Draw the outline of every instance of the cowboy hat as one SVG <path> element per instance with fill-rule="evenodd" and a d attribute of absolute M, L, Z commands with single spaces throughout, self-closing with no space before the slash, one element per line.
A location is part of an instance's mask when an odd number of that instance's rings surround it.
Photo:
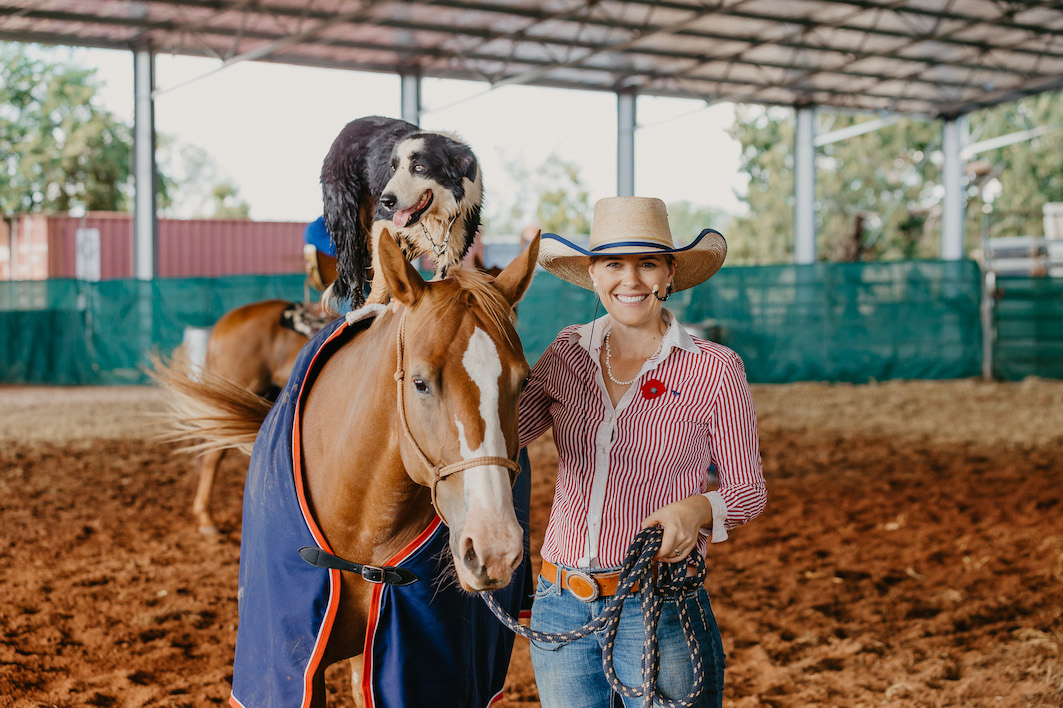
<path fill-rule="evenodd" d="M 592 256 L 619 255 L 670 255 L 676 260 L 676 271 L 672 284 L 673 291 L 680 291 L 703 283 L 718 271 L 726 256 L 726 243 L 720 232 L 706 228 L 687 246 L 676 248 L 671 235 L 664 202 L 656 198 L 630 197 L 611 197 L 599 200 L 595 205 L 589 244 L 586 249 L 552 233 L 542 234 L 538 261 L 545 269 L 563 280 L 589 290 L 593 290 L 588 268 Z"/>

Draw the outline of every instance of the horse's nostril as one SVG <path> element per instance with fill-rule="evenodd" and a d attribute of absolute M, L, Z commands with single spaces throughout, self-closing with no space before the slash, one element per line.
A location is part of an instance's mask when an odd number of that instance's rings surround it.
<path fill-rule="evenodd" d="M 474 547 L 471 543 L 466 550 L 464 556 L 464 560 L 467 566 L 471 567 L 470 568 L 475 566 L 477 562 L 477 555 Z"/>

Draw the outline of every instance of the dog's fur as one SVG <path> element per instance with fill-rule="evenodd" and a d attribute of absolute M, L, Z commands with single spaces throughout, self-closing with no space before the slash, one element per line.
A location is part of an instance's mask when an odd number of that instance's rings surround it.
<path fill-rule="evenodd" d="M 400 120 L 376 116 L 353 120 L 339 133 L 323 163 L 321 178 L 326 226 L 337 250 L 337 280 L 323 300 L 349 298 L 353 308 L 361 307 L 368 268 L 374 267 L 369 303 L 386 303 L 390 296 L 376 261 L 376 243 L 383 233 L 395 238 L 408 260 L 429 252 L 436 259 L 436 278 L 445 277 L 448 269 L 463 260 L 479 228 L 482 199 L 482 179 L 478 161 L 469 146 L 451 134 L 421 131 L 417 126 Z"/>

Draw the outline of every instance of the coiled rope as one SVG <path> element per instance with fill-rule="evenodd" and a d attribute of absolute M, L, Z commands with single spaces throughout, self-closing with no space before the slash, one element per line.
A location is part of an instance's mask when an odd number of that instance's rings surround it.
<path fill-rule="evenodd" d="M 604 629 L 603 666 L 605 674 L 613 691 L 627 697 L 642 697 L 644 708 L 660 705 L 666 708 L 689 708 L 697 701 L 704 687 L 704 663 L 686 603 L 678 602 L 678 612 L 693 665 L 693 685 L 689 695 L 681 699 L 669 699 L 656 692 L 656 681 L 660 658 L 656 632 L 665 600 L 680 596 L 703 585 L 706 575 L 705 559 L 698 553 L 694 553 L 696 574 L 687 576 L 685 563 L 661 564 L 656 579 L 653 572 L 654 558 L 661 546 L 664 530 L 657 525 L 641 531 L 630 545 L 621 568 L 616 594 L 608 600 L 601 614 L 579 628 L 564 632 L 541 632 L 523 626 L 503 609 L 491 593 L 480 593 L 481 597 L 500 621 L 513 632 L 535 642 L 563 645 Z M 620 681 L 613 666 L 613 655 L 622 606 L 636 584 L 641 588 L 640 602 L 646 628 L 646 635 L 642 660 L 642 684 L 631 688 Z"/>

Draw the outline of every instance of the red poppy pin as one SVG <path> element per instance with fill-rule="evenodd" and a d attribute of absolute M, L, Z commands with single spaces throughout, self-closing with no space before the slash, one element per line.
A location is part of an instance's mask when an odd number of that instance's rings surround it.
<path fill-rule="evenodd" d="M 641 392 L 644 398 L 648 400 L 651 400 L 665 393 L 666 389 L 664 382 L 654 379 L 650 379 L 641 386 Z"/>

